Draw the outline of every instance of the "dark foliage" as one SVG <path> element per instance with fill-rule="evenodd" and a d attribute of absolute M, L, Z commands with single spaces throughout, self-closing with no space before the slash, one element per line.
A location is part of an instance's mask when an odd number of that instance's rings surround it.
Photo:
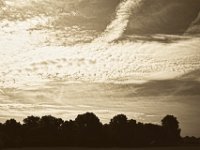
<path fill-rule="evenodd" d="M 188 142 L 189 143 L 195 142 L 195 144 L 199 144 L 199 140 L 193 137 L 189 137 L 181 138 L 180 133 L 179 124 L 176 118 L 172 115 L 168 115 L 162 119 L 162 125 L 149 124 L 137 123 L 136 120 L 129 120 L 125 115 L 121 114 L 115 116 L 111 119 L 109 124 L 102 124 L 99 119 L 95 114 L 91 113 L 86 113 L 77 116 L 76 120 L 64 121 L 60 118 L 56 118 L 52 116 L 46 116 L 40 117 L 30 116 L 24 119 L 22 124 L 13 119 L 7 120 L 4 124 L 0 124 L 0 147 L 37 147 L 46 146 L 50 147 L 57 146 L 65 146 L 88 147 L 127 147 L 150 146 L 168 146 L 177 145 Z"/>

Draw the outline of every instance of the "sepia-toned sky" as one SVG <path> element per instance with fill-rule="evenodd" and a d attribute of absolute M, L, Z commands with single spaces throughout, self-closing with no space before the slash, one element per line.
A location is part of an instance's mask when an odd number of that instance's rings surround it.
<path fill-rule="evenodd" d="M 51 114 L 68 119 L 73 118 L 78 114 L 88 111 L 92 111 L 98 114 L 103 122 L 107 122 L 114 115 L 118 113 L 126 113 L 128 117 L 137 119 L 146 122 L 160 123 L 161 118 L 168 114 L 173 114 L 180 118 L 181 127 L 183 128 L 182 135 L 200 135 L 200 130 L 196 127 L 200 126 L 200 120 L 196 118 L 200 115 L 199 107 L 200 89 L 200 48 L 200 0 L 78 0 L 34 0 L 0 0 L 0 102 L 0 120 L 4 121 L 9 118 L 15 118 L 20 120 L 28 115 L 40 115 Z"/>

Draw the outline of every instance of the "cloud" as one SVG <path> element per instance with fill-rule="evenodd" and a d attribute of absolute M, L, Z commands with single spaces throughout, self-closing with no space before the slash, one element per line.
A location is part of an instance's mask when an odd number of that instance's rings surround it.
<path fill-rule="evenodd" d="M 97 41 L 111 42 L 121 37 L 122 35 L 126 29 L 130 19 L 131 15 L 133 15 L 139 6 L 139 4 L 143 1 L 139 0 L 127 0 L 122 2 L 121 2 L 118 7 L 116 11 L 116 15 L 114 20 L 112 20 L 110 24 L 106 27 L 106 29 L 103 34 Z"/>
<path fill-rule="evenodd" d="M 163 0 L 143 0 L 143 3 L 139 10 L 137 14 L 132 16 L 130 20 L 129 25 L 126 32 L 128 34 L 180 34 L 185 32 L 191 23 L 196 17 L 200 10 L 199 9 L 200 1 L 198 0 L 190 0 L 192 1 L 184 0 L 167 0 L 169 1 Z"/>

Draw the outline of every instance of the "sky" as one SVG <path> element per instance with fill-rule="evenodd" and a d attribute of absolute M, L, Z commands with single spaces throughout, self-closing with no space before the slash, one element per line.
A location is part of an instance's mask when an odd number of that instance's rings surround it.
<path fill-rule="evenodd" d="M 167 114 L 172 113 L 180 118 L 181 126 L 183 129 L 183 135 L 195 135 L 199 136 L 200 132 L 197 127 L 200 125 L 200 120 L 197 119 L 200 114 L 198 107 L 199 105 L 199 98 L 200 80 L 199 76 L 200 60 L 199 16 L 200 8 L 200 0 L 168 0 L 76 0 L 72 1 L 68 0 L 45 0 L 1 0 L 0 7 L 0 84 L 0 97 L 1 103 L 0 120 L 4 121 L 9 118 L 15 117 L 18 121 L 30 114 L 41 115 L 50 114 L 68 119 L 73 118 L 78 114 L 88 111 L 95 112 L 103 122 L 107 122 L 110 118 L 118 113 L 126 113 L 128 117 L 137 119 L 144 122 L 151 122 L 159 124 L 161 119 Z"/>

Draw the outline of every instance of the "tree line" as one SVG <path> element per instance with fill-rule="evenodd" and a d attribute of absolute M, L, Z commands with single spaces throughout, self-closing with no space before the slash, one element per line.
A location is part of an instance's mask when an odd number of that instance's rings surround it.
<path fill-rule="evenodd" d="M 55 147 L 61 146 L 74 147 L 125 147 L 166 146 L 179 145 L 183 139 L 180 135 L 181 130 L 177 118 L 172 115 L 168 115 L 164 117 L 161 121 L 161 125 L 151 124 L 145 124 L 132 119 L 129 120 L 124 114 L 120 114 L 113 117 L 108 124 L 102 124 L 97 116 L 93 113 L 84 113 L 86 114 L 81 114 L 76 117 L 75 120 L 64 121 L 63 119 L 50 116 L 44 116 L 40 117 L 34 116 L 29 116 L 23 120 L 23 123 L 18 122 L 14 119 L 7 120 L 6 122 L 0 125 L 0 143 L 1 147 Z"/>

